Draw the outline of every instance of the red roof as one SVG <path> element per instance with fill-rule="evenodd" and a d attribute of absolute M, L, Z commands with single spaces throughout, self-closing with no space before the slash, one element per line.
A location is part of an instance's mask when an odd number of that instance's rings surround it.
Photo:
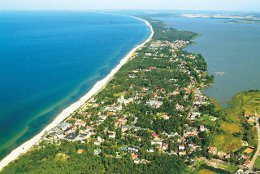
<path fill-rule="evenodd" d="M 131 154 L 131 156 L 133 160 L 139 157 L 137 154 Z"/>
<path fill-rule="evenodd" d="M 153 131 L 152 135 L 154 138 L 158 138 L 158 135 L 154 132 Z"/>

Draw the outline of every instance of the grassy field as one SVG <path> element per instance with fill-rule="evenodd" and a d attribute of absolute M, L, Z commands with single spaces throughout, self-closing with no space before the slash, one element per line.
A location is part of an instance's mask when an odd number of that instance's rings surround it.
<path fill-rule="evenodd" d="M 199 161 L 201 165 L 200 166 L 197 173 L 229 173 L 235 173 L 238 169 L 238 167 L 231 164 L 227 162 L 225 162 L 221 160 L 215 159 L 211 159 L 209 160 L 205 158 L 198 158 L 198 162 Z"/>
<path fill-rule="evenodd" d="M 217 173 L 209 169 L 200 169 L 198 172 L 198 174 L 217 174 Z"/>
<path fill-rule="evenodd" d="M 259 116 L 260 110 L 260 91 L 245 91 L 247 92 L 242 92 L 234 96 L 230 102 L 230 108 L 225 109 L 226 115 L 224 116 L 226 117 L 221 120 L 219 120 L 219 123 L 220 127 L 219 128 L 220 132 L 215 132 L 215 133 L 212 138 L 211 144 L 212 146 L 216 146 L 218 151 L 228 152 L 230 150 L 234 152 L 242 147 L 242 137 L 236 137 L 231 134 L 238 133 L 246 133 L 245 130 L 246 131 L 242 125 L 245 121 L 244 113 L 246 115 L 248 115 Z M 252 127 L 249 131 L 248 130 L 246 134 L 253 135 L 248 141 L 249 145 L 254 145 L 256 144 L 254 140 L 256 136 L 256 132 L 254 127 Z"/>
<path fill-rule="evenodd" d="M 225 122 L 221 121 L 223 122 L 220 122 L 220 127 L 223 131 L 231 133 L 238 133 L 242 131 L 243 129 L 243 128 L 240 124 Z"/>
<path fill-rule="evenodd" d="M 255 161 L 255 166 L 254 167 L 258 170 L 260 170 L 260 156 L 258 156 L 256 162 Z"/>
<path fill-rule="evenodd" d="M 227 109 L 227 111 L 230 116 L 229 116 L 232 121 L 237 121 L 241 119 L 241 114 L 256 116 L 260 116 L 260 91 L 255 91 L 249 92 L 251 91 L 245 91 L 247 92 L 242 92 L 234 96 L 230 102 L 231 108 Z"/>
<path fill-rule="evenodd" d="M 212 139 L 211 145 L 217 147 L 217 151 L 222 151 L 226 153 L 230 151 L 230 150 L 234 152 L 238 150 L 242 147 L 242 143 L 240 138 L 235 137 L 231 134 L 227 133 L 217 133 L 219 134 L 215 134 Z"/>
<path fill-rule="evenodd" d="M 243 122 L 244 118 L 244 117 L 241 110 L 227 109 L 226 110 L 227 115 L 226 118 L 227 120 L 234 123 L 239 123 Z"/>

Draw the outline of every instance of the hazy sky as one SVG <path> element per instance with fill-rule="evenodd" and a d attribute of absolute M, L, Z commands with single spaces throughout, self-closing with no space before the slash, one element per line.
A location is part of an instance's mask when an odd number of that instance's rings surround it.
<path fill-rule="evenodd" d="M 171 9 L 190 10 L 228 10 L 251 11 L 260 11 L 260 0 L 0 0 L 0 10 L 30 10 L 34 9 L 46 10 L 63 9 L 80 10 L 87 9 L 85 10 L 94 9 L 155 9 L 157 10 L 164 9 L 173 10 Z"/>

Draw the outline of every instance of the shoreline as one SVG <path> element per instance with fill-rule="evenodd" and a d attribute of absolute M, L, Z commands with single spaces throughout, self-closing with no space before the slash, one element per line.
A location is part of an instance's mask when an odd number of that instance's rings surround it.
<path fill-rule="evenodd" d="M 113 77 L 121 68 L 124 65 L 131 59 L 133 54 L 151 40 L 154 35 L 154 31 L 152 26 L 147 20 L 133 16 L 129 16 L 145 23 L 150 29 L 151 33 L 149 37 L 142 43 L 133 48 L 127 55 L 120 60 L 119 64 L 116 65 L 110 72 L 106 77 L 99 81 L 97 81 L 91 89 L 77 101 L 66 108 L 59 114 L 39 133 L 19 146 L 13 150 L 6 156 L 0 161 L 0 171 L 10 163 L 18 158 L 23 154 L 24 154 L 29 151 L 32 147 L 36 145 L 41 141 L 45 134 L 45 133 L 49 131 L 55 127 L 59 124 L 65 119 L 67 118 L 84 104 L 90 99 L 101 91 Z"/>

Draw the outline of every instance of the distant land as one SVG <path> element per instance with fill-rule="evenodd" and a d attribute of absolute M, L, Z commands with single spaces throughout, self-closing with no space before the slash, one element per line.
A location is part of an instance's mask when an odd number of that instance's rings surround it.
<path fill-rule="evenodd" d="M 193 18 L 205 18 L 222 19 L 230 19 L 229 23 L 239 23 L 258 24 L 260 23 L 260 18 L 259 16 L 247 15 L 233 15 L 217 14 L 183 14 L 180 16 L 184 17 Z"/>
<path fill-rule="evenodd" d="M 250 12 L 235 12 L 207 11 L 177 11 L 169 12 L 171 11 L 167 12 L 150 12 L 149 16 L 150 15 L 153 17 L 181 17 L 190 18 L 213 19 L 226 19 L 228 23 L 236 23 L 255 24 L 259 24 L 260 22 L 260 13 L 254 12 L 256 13 Z"/>

